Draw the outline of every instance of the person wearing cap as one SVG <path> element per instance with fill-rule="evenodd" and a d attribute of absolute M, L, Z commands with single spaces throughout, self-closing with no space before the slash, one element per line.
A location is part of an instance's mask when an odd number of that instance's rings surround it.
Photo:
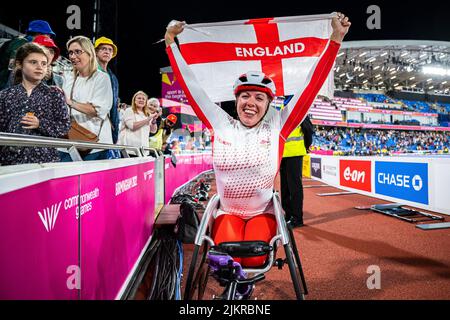
<path fill-rule="evenodd" d="M 162 123 L 163 133 L 163 143 L 166 142 L 172 133 L 175 125 L 176 125 L 177 121 L 178 120 L 176 115 L 172 114 L 169 114 L 166 119 L 163 119 L 163 125 Z"/>
<path fill-rule="evenodd" d="M 233 92 L 236 98 L 237 119 L 233 118 L 211 100 L 194 75 L 175 42 L 175 38 L 184 30 L 185 22 L 173 21 L 167 26 L 165 35 L 166 49 L 173 71 L 197 116 L 214 134 L 213 153 L 213 166 L 216 179 L 217 191 L 220 198 L 220 206 L 216 214 L 211 234 L 215 244 L 226 242 L 257 241 L 269 242 L 276 233 L 277 225 L 273 210 L 273 200 L 274 181 L 278 171 L 286 139 L 304 118 L 332 68 L 341 44 L 350 27 L 350 22 L 343 14 L 339 13 L 330 21 L 333 31 L 324 51 L 308 76 L 309 82 L 304 89 L 296 93 L 289 104 L 281 112 L 269 107 L 276 95 L 276 87 L 274 81 L 267 75 L 260 71 L 248 71 L 237 78 L 233 87 Z M 259 267 L 265 263 L 267 256 L 239 258 L 233 260 L 245 267 Z"/>
<path fill-rule="evenodd" d="M 30 22 L 28 27 L 26 31 L 26 35 L 17 37 L 3 44 L 1 48 L 0 61 L 0 90 L 2 90 L 8 86 L 11 72 L 13 68 L 13 64 L 17 50 L 20 47 L 26 43 L 31 42 L 35 39 L 34 38 L 40 35 L 46 35 L 52 38 L 56 38 L 56 35 L 51 28 L 48 22 L 43 20 L 34 20 Z"/>
<path fill-rule="evenodd" d="M 158 130 L 154 133 L 150 133 L 150 147 L 158 150 L 162 150 L 162 146 L 168 139 L 172 133 L 174 127 L 177 121 L 177 116 L 173 114 L 169 114 L 164 120 L 161 116 L 156 119 L 157 125 Z M 158 110 L 162 110 L 160 107 L 158 99 L 153 98 L 149 100 L 149 103 L 154 103 L 155 106 L 157 106 Z M 162 111 L 159 111 L 160 115 Z"/>
<path fill-rule="evenodd" d="M 52 38 L 46 35 L 37 35 L 33 40 L 33 42 L 38 44 L 46 48 L 48 52 L 47 56 L 48 56 L 50 64 L 54 63 L 59 57 L 60 55 L 60 50 Z"/>
<path fill-rule="evenodd" d="M 55 85 L 62 88 L 63 83 L 63 79 L 60 75 L 53 73 L 52 66 L 55 62 L 60 56 L 60 50 L 51 37 L 44 35 L 39 35 L 34 38 L 33 42 L 39 44 L 45 48 L 46 48 L 46 52 L 49 60 L 48 71 L 46 76 L 44 79 L 47 85 Z"/>
<path fill-rule="evenodd" d="M 46 35 L 37 35 L 32 42 L 38 44 L 43 47 L 43 48 L 46 53 L 49 62 L 47 66 L 47 72 L 45 77 L 43 81 L 48 85 L 55 85 L 61 88 L 63 84 L 63 80 L 62 76 L 53 73 L 52 64 L 59 58 L 60 54 L 60 49 L 56 45 L 52 38 Z M 13 71 L 10 75 L 8 83 L 6 87 L 11 87 L 14 82 L 14 74 Z"/>
<path fill-rule="evenodd" d="M 118 108 L 119 102 L 119 84 L 118 80 L 116 76 L 108 66 L 109 62 L 116 57 L 118 51 L 117 47 L 112 40 L 106 37 L 101 37 L 96 40 L 94 45 L 96 53 L 97 60 L 99 65 L 99 69 L 104 72 L 108 73 L 109 77 L 110 77 L 113 94 L 113 104 L 109 116 L 111 122 L 113 143 L 117 143 L 118 139 L 120 122 L 119 112 Z"/>

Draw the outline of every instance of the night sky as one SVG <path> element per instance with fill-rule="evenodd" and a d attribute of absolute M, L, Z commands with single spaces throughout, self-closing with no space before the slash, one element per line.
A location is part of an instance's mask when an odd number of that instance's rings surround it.
<path fill-rule="evenodd" d="M 111 37 L 118 46 L 118 56 L 113 60 L 111 66 L 118 76 L 120 84 L 120 95 L 122 100 L 129 103 L 131 96 L 138 90 L 143 90 L 152 96 L 160 97 L 161 83 L 159 69 L 169 65 L 163 44 L 151 44 L 162 38 L 168 22 L 173 19 L 182 20 L 193 23 L 238 20 L 252 18 L 275 17 L 329 13 L 335 11 L 342 11 L 350 17 L 353 25 L 345 40 L 416 39 L 450 41 L 450 21 L 448 17 L 450 4 L 434 1 L 425 1 L 418 7 L 416 2 L 372 1 L 289 1 L 281 0 L 247 1 L 243 0 L 177 1 L 100 0 L 100 29 L 97 35 Z M 9 1 L 0 5 L 0 23 L 24 32 L 30 20 L 41 19 L 49 21 L 57 36 L 56 40 L 65 55 L 65 44 L 71 35 L 80 35 L 93 36 L 93 26 L 94 0 L 64 0 L 56 1 L 44 0 L 38 1 Z M 65 23 L 69 16 L 66 11 L 71 4 L 77 4 L 81 10 L 81 30 L 68 30 Z M 368 7 L 373 4 L 379 5 L 381 12 L 381 30 L 368 30 L 366 22 L 370 15 L 366 13 Z M 410 7 L 404 3 L 410 3 L 415 5 Z"/>

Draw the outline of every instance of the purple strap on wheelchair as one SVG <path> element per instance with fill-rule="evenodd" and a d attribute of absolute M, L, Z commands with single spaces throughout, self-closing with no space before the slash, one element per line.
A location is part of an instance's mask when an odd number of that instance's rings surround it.
<path fill-rule="evenodd" d="M 208 252 L 207 256 L 209 261 L 209 265 L 214 273 L 218 271 L 221 267 L 229 265 L 229 260 L 233 261 L 232 265 L 237 271 L 237 279 L 242 280 L 247 279 L 247 275 L 240 264 L 240 263 L 234 261 L 232 257 L 228 255 L 219 254 L 215 254 L 210 252 Z M 249 293 L 252 288 L 252 285 L 248 285 L 247 287 L 243 288 L 238 288 L 238 295 L 245 295 Z"/>
<path fill-rule="evenodd" d="M 229 260 L 233 261 L 233 262 L 232 266 L 235 267 L 238 273 L 238 280 L 242 280 L 247 278 L 247 274 L 246 273 L 242 268 L 242 267 L 239 263 L 234 261 L 232 257 L 228 255 L 216 255 L 212 253 L 208 253 L 209 264 L 213 272 L 217 272 L 218 271 L 220 267 L 227 266 L 229 265 Z"/>

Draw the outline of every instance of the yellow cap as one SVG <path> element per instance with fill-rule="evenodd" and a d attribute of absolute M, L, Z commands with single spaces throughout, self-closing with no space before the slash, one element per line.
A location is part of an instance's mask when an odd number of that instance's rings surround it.
<path fill-rule="evenodd" d="M 96 50 L 98 46 L 103 45 L 111 45 L 113 48 L 113 53 L 112 58 L 113 58 L 117 55 L 117 51 L 118 51 L 117 47 L 113 42 L 111 39 L 104 37 L 100 37 L 95 41 L 95 45 L 94 46 Z"/>

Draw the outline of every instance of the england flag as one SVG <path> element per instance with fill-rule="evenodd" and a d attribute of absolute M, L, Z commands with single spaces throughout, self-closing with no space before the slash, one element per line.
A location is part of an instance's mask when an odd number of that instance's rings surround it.
<path fill-rule="evenodd" d="M 197 79 L 212 101 L 217 102 L 228 101 L 234 99 L 232 87 L 236 79 L 242 74 L 248 71 L 262 71 L 274 80 L 277 91 L 277 96 L 293 95 L 306 86 L 308 75 L 327 47 L 332 30 L 331 20 L 337 13 L 332 14 L 258 19 L 200 24 L 192 24 L 186 25 L 185 30 L 178 36 L 181 52 L 187 63 L 191 68 Z M 332 98 L 334 89 L 333 72 L 330 73 L 319 94 Z"/>

